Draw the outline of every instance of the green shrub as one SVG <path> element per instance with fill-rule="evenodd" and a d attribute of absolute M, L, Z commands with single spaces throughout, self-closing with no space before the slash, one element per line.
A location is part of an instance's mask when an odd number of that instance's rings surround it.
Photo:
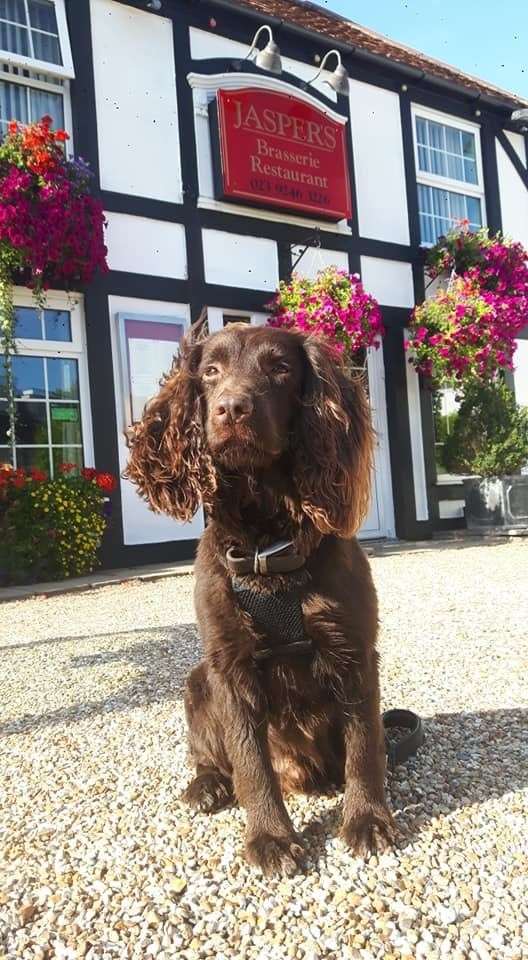
<path fill-rule="evenodd" d="M 446 438 L 443 450 L 443 460 L 450 473 L 488 477 L 506 476 L 516 473 L 528 460 L 528 409 L 517 406 L 513 393 L 501 379 L 490 383 L 467 385 L 451 434 Z"/>

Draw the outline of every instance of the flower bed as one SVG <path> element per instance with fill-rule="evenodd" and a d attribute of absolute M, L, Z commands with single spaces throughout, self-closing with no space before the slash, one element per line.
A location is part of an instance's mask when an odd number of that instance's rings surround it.
<path fill-rule="evenodd" d="M 118 483 L 113 475 L 88 468 L 78 471 L 76 464 L 64 463 L 59 468 L 59 476 L 50 480 L 44 471 L 15 469 L 4 464 L 0 468 L 0 566 L 7 582 L 27 582 L 56 579 L 90 573 L 98 564 L 97 552 L 100 546 L 110 513 L 110 495 Z"/>

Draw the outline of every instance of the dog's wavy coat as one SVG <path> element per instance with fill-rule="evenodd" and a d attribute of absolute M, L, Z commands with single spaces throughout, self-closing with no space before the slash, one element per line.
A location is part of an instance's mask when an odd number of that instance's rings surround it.
<path fill-rule="evenodd" d="M 188 677 L 185 699 L 190 749 L 197 773 L 185 794 L 187 801 L 211 813 L 236 798 L 247 810 L 246 856 L 265 871 L 293 872 L 303 853 L 283 801 L 283 792 L 331 789 L 345 783 L 342 837 L 358 854 L 382 848 L 394 838 L 394 826 L 384 798 L 385 751 L 379 699 L 376 596 L 366 558 L 354 537 L 368 510 L 373 441 L 368 404 L 361 381 L 348 378 L 335 356 L 319 341 L 293 332 L 235 324 L 208 338 L 187 339 L 158 396 L 147 405 L 143 419 L 131 432 L 128 474 L 154 509 L 188 521 L 203 502 L 209 519 L 197 553 L 195 602 L 205 658 Z M 292 540 L 307 562 L 299 581 L 306 638 L 313 642 L 312 657 L 282 657 L 257 664 L 255 654 L 263 640 L 252 619 L 238 606 L 225 556 L 230 546 L 249 552 L 284 539 Z M 246 586 L 255 591 L 274 591 L 296 582 L 294 573 L 284 577 L 247 577 Z"/>

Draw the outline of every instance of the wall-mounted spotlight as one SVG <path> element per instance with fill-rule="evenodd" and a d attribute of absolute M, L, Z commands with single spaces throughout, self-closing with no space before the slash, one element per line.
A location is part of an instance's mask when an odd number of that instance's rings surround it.
<path fill-rule="evenodd" d="M 146 3 L 147 8 L 151 9 L 154 11 L 158 11 L 161 9 L 162 5 L 161 0 L 148 0 L 147 5 Z"/>
<path fill-rule="evenodd" d="M 340 52 L 334 48 L 326 54 L 323 59 L 317 73 L 308 83 L 313 84 L 318 78 L 324 69 L 327 61 L 334 54 L 337 58 L 338 64 L 334 71 L 325 81 L 339 94 L 345 96 L 349 96 L 349 77 L 346 68 L 343 66 Z"/>
<path fill-rule="evenodd" d="M 511 116 L 511 120 L 514 122 L 519 123 L 521 132 L 525 133 L 528 132 L 528 108 L 522 108 L 516 110 L 512 112 Z"/>
<path fill-rule="evenodd" d="M 277 74 L 282 74 L 282 67 L 280 51 L 278 46 L 273 39 L 273 35 L 269 25 L 262 25 L 255 34 L 248 54 L 245 59 L 248 60 L 256 50 L 255 62 L 258 67 L 267 71 Z M 268 43 L 262 50 L 258 50 L 256 45 L 259 37 L 263 30 L 267 32 L 269 36 Z"/>

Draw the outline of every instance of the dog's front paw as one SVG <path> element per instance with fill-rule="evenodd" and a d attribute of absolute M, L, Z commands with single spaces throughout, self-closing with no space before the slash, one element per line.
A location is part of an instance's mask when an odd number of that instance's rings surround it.
<path fill-rule="evenodd" d="M 215 770 L 197 775 L 182 795 L 182 800 L 205 813 L 214 813 L 229 805 L 233 798 L 232 786 L 230 780 Z"/>
<path fill-rule="evenodd" d="M 370 853 L 375 854 L 384 852 L 394 844 L 397 836 L 397 830 L 390 812 L 385 806 L 376 806 L 359 812 L 345 821 L 340 834 L 355 855 L 364 856 Z"/>
<path fill-rule="evenodd" d="M 299 871 L 303 850 L 294 834 L 284 837 L 279 837 L 266 833 L 261 833 L 247 841 L 245 849 L 246 859 L 252 864 L 260 868 L 265 875 L 278 874 L 290 876 Z"/>

